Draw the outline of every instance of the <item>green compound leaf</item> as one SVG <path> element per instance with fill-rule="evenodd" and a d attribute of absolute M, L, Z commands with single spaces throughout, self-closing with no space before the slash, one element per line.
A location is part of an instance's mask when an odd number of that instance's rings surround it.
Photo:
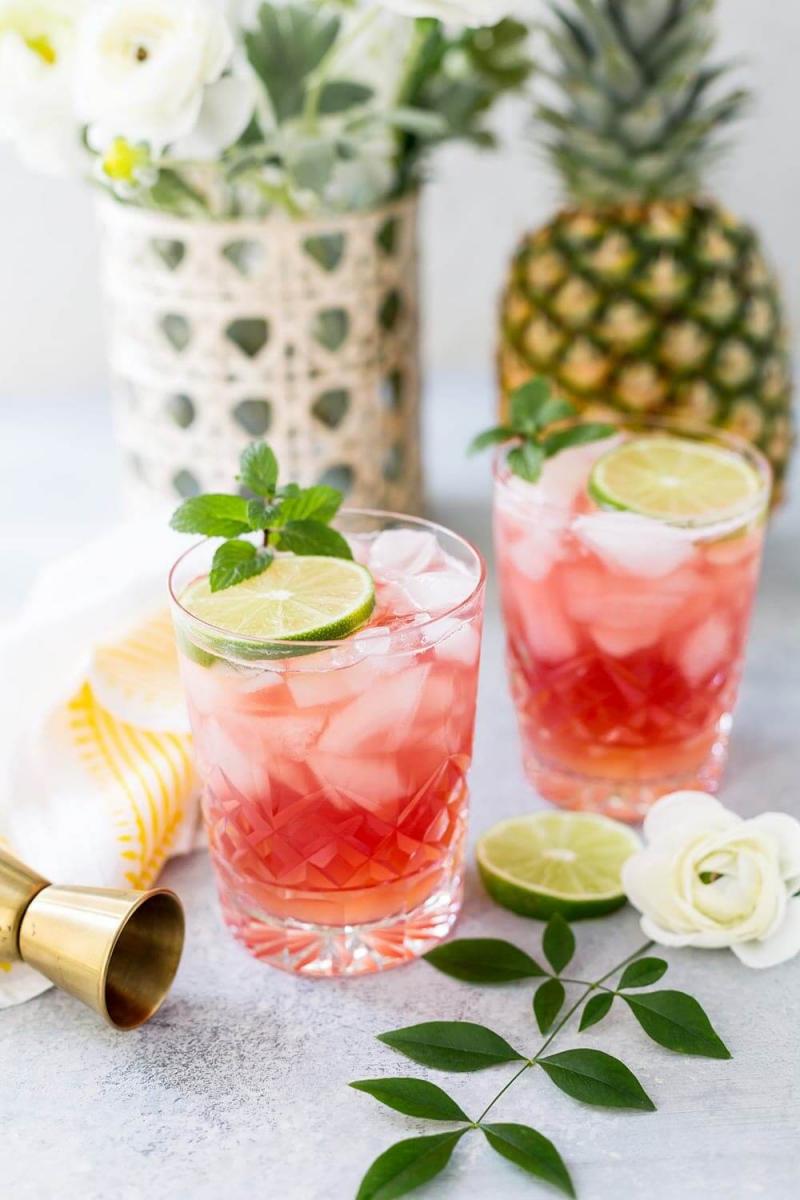
<path fill-rule="evenodd" d="M 560 1155 L 551 1141 L 534 1129 L 524 1125 L 511 1123 L 483 1124 L 481 1129 L 494 1150 L 534 1176 L 552 1185 L 571 1198 L 575 1196 L 574 1188 L 568 1171 Z"/>
<path fill-rule="evenodd" d="M 374 1161 L 362 1180 L 356 1200 L 391 1200 L 404 1195 L 432 1179 L 446 1167 L 458 1142 L 466 1130 L 409 1139 L 394 1144 Z"/>
<path fill-rule="evenodd" d="M 257 442 L 249 445 L 241 455 L 239 480 L 256 495 L 271 498 L 275 492 L 278 476 L 278 462 L 272 449 L 264 442 Z"/>
<path fill-rule="evenodd" d="M 268 93 L 277 123 L 299 114 L 303 107 L 308 77 L 320 64 L 337 39 L 341 23 L 337 16 L 320 12 L 309 6 L 289 5 L 279 7 L 264 3 L 259 7 L 257 28 L 244 34 L 244 41 L 249 61 Z"/>
<path fill-rule="evenodd" d="M 574 955 L 575 947 L 575 937 L 568 923 L 560 914 L 555 914 L 548 922 L 544 932 L 542 945 L 544 953 L 553 970 L 559 973 L 568 965 Z"/>
<path fill-rule="evenodd" d="M 649 993 L 622 997 L 643 1029 L 650 1038 L 666 1048 L 682 1054 L 702 1056 L 719 1059 L 730 1059 L 732 1055 L 716 1033 L 701 1005 L 690 995 L 677 991 L 665 990 Z"/>
<path fill-rule="evenodd" d="M 344 80 L 330 80 L 324 84 L 320 92 L 318 111 L 324 115 L 338 114 L 344 112 L 353 107 L 365 104 L 373 97 L 373 89 L 365 84 Z"/>
<path fill-rule="evenodd" d="M 637 960 L 627 966 L 617 986 L 622 989 L 639 988 L 647 987 L 661 979 L 668 969 L 668 965 L 665 960 L 655 957 L 646 957 Z"/>
<path fill-rule="evenodd" d="M 565 989 L 559 980 L 551 978 L 542 984 L 535 993 L 533 1000 L 533 1009 L 540 1032 L 544 1034 L 550 1030 L 563 1005 L 565 998 Z"/>
<path fill-rule="evenodd" d="M 644 1111 L 654 1111 L 656 1107 L 628 1067 L 618 1059 L 601 1051 L 590 1049 L 576 1049 L 562 1052 L 538 1060 L 539 1064 L 554 1084 L 574 1098 L 588 1104 L 602 1107 L 634 1109 Z"/>
<path fill-rule="evenodd" d="M 432 965 L 447 975 L 464 981 L 478 983 L 503 983 L 526 978 L 545 976 L 545 972 L 525 951 L 502 939 L 476 938 L 472 939 L 458 939 L 442 944 L 423 956 Z"/>
<path fill-rule="evenodd" d="M 292 520 L 277 532 L 277 544 L 280 549 L 287 550 L 299 555 L 320 555 L 348 559 L 352 559 L 352 551 L 346 539 L 335 530 L 315 519 Z"/>
<path fill-rule="evenodd" d="M 259 575 L 268 568 L 273 559 L 272 553 L 262 548 L 257 548 L 249 542 L 232 540 L 222 544 L 215 552 L 209 577 L 209 585 L 212 592 L 224 590 L 246 579 Z"/>
<path fill-rule="evenodd" d="M 431 1082 L 410 1077 L 399 1077 L 354 1081 L 349 1086 L 372 1096 L 380 1102 L 395 1110 L 414 1117 L 446 1121 L 470 1121 L 468 1117 L 454 1100 L 442 1089 Z"/>
<path fill-rule="evenodd" d="M 194 533 L 210 537 L 234 537 L 250 529 L 248 514 L 248 502 L 242 498 L 234 495 L 208 493 L 188 499 L 179 506 L 170 520 L 170 526 L 178 532 Z"/>
<path fill-rule="evenodd" d="M 583 1010 L 578 1030 L 582 1031 L 601 1021 L 609 1013 L 615 996 L 609 992 L 592 996 L 587 1002 Z"/>
<path fill-rule="evenodd" d="M 377 1035 L 381 1041 L 421 1064 L 444 1070 L 470 1072 L 513 1061 L 520 1061 L 524 1058 L 500 1036 L 484 1026 L 470 1022 L 458 1021 L 431 1021 Z"/>

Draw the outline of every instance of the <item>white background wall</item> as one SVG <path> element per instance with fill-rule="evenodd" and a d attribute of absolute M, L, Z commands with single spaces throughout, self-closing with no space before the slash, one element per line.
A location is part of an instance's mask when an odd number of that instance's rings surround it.
<path fill-rule="evenodd" d="M 104 386 L 101 306 L 96 283 L 96 257 L 90 197 L 80 184 L 54 181 L 27 173 L 6 150 L 0 150 L 0 396 L 5 404 L 35 395 L 96 396 Z M 435 164 L 435 180 L 427 196 L 424 223 L 426 335 L 429 366 L 443 368 L 486 368 L 491 360 L 497 292 L 508 257 L 519 232 L 546 218 L 558 198 L 530 143 L 525 106 L 514 103 L 500 112 L 497 123 L 506 141 L 498 155 L 482 155 L 461 147 L 450 147 Z M 800 7 L 798 0 L 718 0 L 722 55 L 743 59 L 757 98 L 753 113 L 737 133 L 737 147 L 716 180 L 715 192 L 732 208 L 758 224 L 782 274 L 793 315 L 800 322 Z"/>

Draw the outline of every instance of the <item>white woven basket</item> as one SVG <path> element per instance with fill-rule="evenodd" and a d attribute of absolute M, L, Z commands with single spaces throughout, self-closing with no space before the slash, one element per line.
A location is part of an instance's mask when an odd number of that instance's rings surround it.
<path fill-rule="evenodd" d="M 242 448 L 255 437 L 267 437 L 280 459 L 284 479 L 330 483 L 346 492 L 348 503 L 414 513 L 422 507 L 420 467 L 416 197 L 409 197 L 375 211 L 320 220 L 293 221 L 283 216 L 227 222 L 185 220 L 104 201 L 99 204 L 116 431 L 124 454 L 124 492 L 128 508 L 138 512 L 156 502 L 213 490 L 230 490 Z"/>

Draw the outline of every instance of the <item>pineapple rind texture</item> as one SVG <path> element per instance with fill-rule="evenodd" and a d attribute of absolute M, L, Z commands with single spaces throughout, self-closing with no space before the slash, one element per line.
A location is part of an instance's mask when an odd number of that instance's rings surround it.
<path fill-rule="evenodd" d="M 664 415 L 718 425 L 754 441 L 771 460 L 779 490 L 791 448 L 791 370 L 779 292 L 753 230 L 712 201 L 678 200 L 564 210 L 548 225 L 525 237 L 516 252 L 502 300 L 499 372 L 502 399 L 533 374 L 547 374 L 578 407 L 594 411 Z"/>

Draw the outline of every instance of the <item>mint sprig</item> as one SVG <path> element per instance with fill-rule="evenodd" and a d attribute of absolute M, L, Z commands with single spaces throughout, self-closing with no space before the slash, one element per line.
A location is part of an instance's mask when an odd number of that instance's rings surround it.
<path fill-rule="evenodd" d="M 577 410 L 570 402 L 554 394 L 547 379 L 541 376 L 530 379 L 510 395 L 510 420 L 508 424 L 493 427 L 477 435 L 470 444 L 469 452 L 474 453 L 490 447 L 513 441 L 518 443 L 508 452 L 507 461 L 512 473 L 531 483 L 538 481 L 545 460 L 570 447 L 606 438 L 614 432 L 614 426 L 597 422 L 586 422 L 559 429 L 559 424 L 577 415 Z"/>
<path fill-rule="evenodd" d="M 374 1161 L 362 1181 L 355 1200 L 375 1200 L 406 1195 L 444 1171 L 463 1137 L 481 1131 L 492 1150 L 568 1197 L 576 1197 L 575 1185 L 557 1147 L 540 1131 L 518 1123 L 488 1123 L 487 1114 L 518 1080 L 532 1072 L 581 1104 L 650 1113 L 657 1107 L 627 1064 L 592 1046 L 549 1052 L 552 1043 L 580 1011 L 579 1033 L 607 1018 L 615 999 L 619 1017 L 627 1009 L 650 1040 L 676 1053 L 723 1060 L 732 1057 L 697 1000 L 685 993 L 669 990 L 641 991 L 659 981 L 669 966 L 663 959 L 646 956 L 653 943 L 645 944 L 594 980 L 565 975 L 577 949 L 573 931 L 561 916 L 554 916 L 545 928 L 541 947 L 549 972 L 524 949 L 503 940 L 488 938 L 457 939 L 443 944 L 423 956 L 439 971 L 461 981 L 495 986 L 545 976 L 534 994 L 533 1011 L 544 1041 L 532 1054 L 514 1048 L 496 1031 L 469 1021 L 430 1021 L 380 1034 L 377 1039 L 406 1057 L 429 1068 L 453 1072 L 475 1072 L 512 1065 L 513 1072 L 475 1119 L 469 1116 L 454 1097 L 433 1083 L 407 1076 L 354 1081 L 350 1086 L 396 1111 L 424 1120 L 453 1122 L 457 1127 L 450 1132 L 408 1139 L 394 1144 Z M 567 1004 L 567 988 L 580 988 L 571 1003 Z"/>
<path fill-rule="evenodd" d="M 274 452 L 264 441 L 248 445 L 241 456 L 238 480 L 252 495 L 250 499 L 239 494 L 209 493 L 190 498 L 182 503 L 172 516 L 170 525 L 179 532 L 226 539 L 215 551 L 209 578 L 211 592 L 221 591 L 260 574 L 271 565 L 276 549 L 300 555 L 322 555 L 349 559 L 353 556 L 345 538 L 328 525 L 340 508 L 343 497 L 339 491 L 324 484 L 303 488 L 292 482 L 279 487 L 279 465 Z M 263 545 L 259 546 L 244 535 L 263 534 Z"/>

